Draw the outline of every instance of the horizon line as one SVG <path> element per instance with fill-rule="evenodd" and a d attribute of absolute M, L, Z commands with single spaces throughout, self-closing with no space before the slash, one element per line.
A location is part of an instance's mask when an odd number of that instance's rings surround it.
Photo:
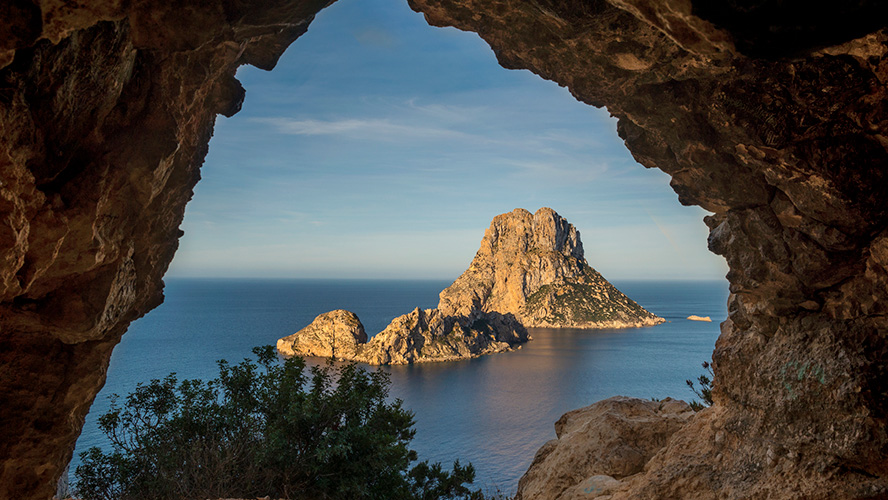
<path fill-rule="evenodd" d="M 163 280 L 192 279 L 215 280 L 244 280 L 291 281 L 453 281 L 459 278 L 431 277 L 345 277 L 341 276 L 335 277 L 300 276 L 276 276 L 258 275 L 246 276 L 194 275 L 165 275 Z M 697 277 L 614 277 L 605 279 L 609 281 L 670 281 L 693 282 L 710 282 L 723 281 L 728 284 L 726 277 L 717 278 Z"/>

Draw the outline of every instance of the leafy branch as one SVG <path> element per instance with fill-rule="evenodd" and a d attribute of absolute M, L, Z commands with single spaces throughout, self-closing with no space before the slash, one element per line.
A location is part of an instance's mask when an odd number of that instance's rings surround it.
<path fill-rule="evenodd" d="M 699 385 L 699 389 L 693 380 L 686 380 L 686 383 L 690 389 L 702 402 L 694 400 L 690 402 L 690 406 L 697 412 L 713 404 L 712 395 L 712 385 L 713 371 L 710 363 L 703 361 L 702 366 L 706 372 L 695 379 Z"/>

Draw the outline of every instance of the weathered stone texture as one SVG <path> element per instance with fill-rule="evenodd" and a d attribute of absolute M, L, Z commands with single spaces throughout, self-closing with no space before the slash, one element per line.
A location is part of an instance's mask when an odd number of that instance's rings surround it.
<path fill-rule="evenodd" d="M 551 208 L 543 207 L 535 213 L 520 209 L 494 217 L 469 268 L 450 286 L 441 292 L 438 308 L 424 310 L 417 308 L 410 313 L 395 318 L 385 329 L 370 340 L 351 333 L 360 322 L 353 313 L 341 310 L 319 315 L 309 326 L 278 341 L 278 351 L 285 355 L 333 356 L 332 346 L 336 345 L 336 357 L 373 364 L 401 364 L 459 360 L 511 350 L 530 339 L 526 327 L 620 328 L 649 326 L 664 322 L 624 295 L 587 264 L 584 257 L 579 232 Z"/>
<path fill-rule="evenodd" d="M 187 2 L 46 2 L 13 2 L 0 8 L 0 131 L 0 269 L 0 484 L 0 498 L 49 498 L 68 460 L 92 399 L 103 384 L 110 353 L 130 322 L 162 302 L 162 278 L 176 249 L 185 205 L 192 195 L 217 113 L 230 115 L 239 110 L 244 92 L 233 76 L 238 66 L 249 62 L 269 69 L 286 46 L 304 31 L 313 14 L 329 2 L 264 2 L 258 11 L 251 3 L 213 1 L 194 6 Z"/>
<path fill-rule="evenodd" d="M 535 2 L 472 0 L 411 0 L 431 24 L 479 32 L 507 68 L 525 68 L 567 87 L 580 101 L 607 107 L 619 120 L 618 131 L 639 163 L 668 172 L 681 203 L 699 205 L 715 213 L 706 220 L 711 230 L 710 249 L 728 259 L 730 288 L 729 314 L 714 354 L 716 415 L 705 430 L 689 425 L 661 455 L 670 459 L 653 461 L 631 488 L 613 498 L 690 498 L 714 488 L 725 498 L 795 497 L 802 498 L 853 498 L 888 494 L 888 440 L 886 421 L 888 344 L 883 309 L 888 299 L 881 251 L 888 208 L 886 82 L 888 78 L 888 35 L 881 29 L 824 49 L 822 41 L 835 35 L 797 40 L 791 60 L 780 46 L 772 48 L 737 23 L 743 39 L 696 15 L 693 4 L 681 1 Z M 870 16 L 883 7 L 851 2 L 839 24 L 874 24 Z M 726 437 L 717 461 L 704 444 L 720 432 Z M 811 33 L 808 14 L 797 25 Z M 744 8 L 731 3 L 720 8 L 742 12 Z M 793 457 L 792 468 L 781 465 L 784 457 Z M 778 11 L 780 2 L 761 2 Z M 711 18 L 724 21 L 724 11 Z"/>
<path fill-rule="evenodd" d="M 545 444 L 537 453 L 531 465 L 519 482 L 516 500 L 565 500 L 573 498 L 591 498 L 611 493 L 622 485 L 618 480 L 641 472 L 648 461 L 665 446 L 672 435 L 691 419 L 694 413 L 687 403 L 668 398 L 662 401 L 652 401 L 617 396 L 565 414 L 555 424 L 557 438 Z"/>
<path fill-rule="evenodd" d="M 394 318 L 388 326 L 369 341 L 356 315 L 348 311 L 339 310 L 321 314 L 306 327 L 291 335 L 278 340 L 276 349 L 285 356 L 307 356 L 332 357 L 375 365 L 406 364 L 429 362 L 440 362 L 471 358 L 510 350 L 529 339 L 526 329 L 512 317 L 496 314 L 477 316 L 473 320 L 463 317 L 446 316 L 437 309 L 415 309 L 411 312 Z"/>
<path fill-rule="evenodd" d="M 482 313 L 511 314 L 526 327 L 620 328 L 650 326 L 665 321 L 644 309 L 613 286 L 588 264 L 585 259 L 579 231 L 551 208 L 543 207 L 532 213 L 522 208 L 494 217 L 481 242 L 480 247 L 469 267 L 451 286 L 441 292 L 438 309 L 448 316 L 473 317 Z"/>
<path fill-rule="evenodd" d="M 682 0 L 409 0 L 432 24 L 479 32 L 507 68 L 525 68 L 565 86 L 582 102 L 606 107 L 619 119 L 618 132 L 640 164 L 667 172 L 680 201 L 709 209 L 710 249 L 727 258 L 731 291 L 729 316 L 714 352 L 715 406 L 680 430 L 640 474 L 622 480 L 613 498 L 702 498 L 716 490 L 723 498 L 875 498 L 888 495 L 888 373 L 886 306 L 888 302 L 888 211 L 886 82 L 888 73 L 885 2 L 705 2 Z M 102 383 L 109 352 L 129 323 L 160 302 L 163 274 L 175 250 L 179 223 L 205 153 L 215 114 L 237 112 L 243 92 L 233 75 L 239 63 L 269 68 L 327 0 L 213 0 L 198 2 L 12 0 L 0 7 L 0 230 L 0 402 L 2 413 L 0 498 L 48 498 L 71 450 L 90 401 Z"/>
<path fill-rule="evenodd" d="M 295 334 L 279 339 L 276 348 L 282 354 L 288 356 L 299 355 L 353 359 L 357 353 L 358 346 L 367 342 L 368 338 L 363 326 L 358 317 L 352 312 L 340 309 L 321 314 L 315 318 L 312 323 Z"/>

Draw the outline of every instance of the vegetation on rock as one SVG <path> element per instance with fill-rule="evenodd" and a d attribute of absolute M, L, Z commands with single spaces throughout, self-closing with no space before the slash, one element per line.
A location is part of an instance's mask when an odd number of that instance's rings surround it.
<path fill-rule="evenodd" d="M 550 207 L 542 207 L 535 214 L 521 208 L 494 217 L 469 268 L 449 287 L 440 293 L 439 309 L 450 315 L 459 314 L 470 316 L 478 311 L 494 311 L 504 314 L 512 314 L 524 327 L 609 328 L 651 326 L 664 321 L 634 302 L 610 283 L 586 262 L 579 231 Z"/>
<path fill-rule="evenodd" d="M 702 366 L 708 374 L 702 374 L 696 379 L 699 384 L 699 390 L 693 380 L 686 380 L 686 383 L 693 393 L 703 401 L 701 402 L 694 400 L 690 402 L 690 406 L 694 411 L 698 411 L 713 404 L 712 395 L 712 383 L 713 371 L 709 362 L 703 361 Z"/>
<path fill-rule="evenodd" d="M 234 366 L 220 360 L 218 377 L 207 382 L 199 380 L 178 380 L 174 374 L 138 387 L 120 405 L 115 395 L 110 410 L 99 418 L 99 425 L 112 443 L 110 454 L 94 447 L 81 454 L 82 464 L 76 468 L 77 494 L 85 500 L 262 497 L 297 499 L 481 499 L 484 495 L 465 486 L 474 480 L 474 467 L 456 462 L 450 471 L 426 461 L 410 466 L 418 457 L 408 446 L 414 435 L 412 412 L 403 408 L 401 400 L 388 401 L 389 376 L 383 372 L 368 372 L 351 363 L 340 368 L 312 366 L 309 370 L 298 356 L 279 363 L 272 346 L 253 349 L 257 362 L 246 360 Z"/>

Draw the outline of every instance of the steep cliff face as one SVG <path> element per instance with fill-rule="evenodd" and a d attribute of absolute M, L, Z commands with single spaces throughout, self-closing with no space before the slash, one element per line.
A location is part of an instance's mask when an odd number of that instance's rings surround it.
<path fill-rule="evenodd" d="M 304 32 L 314 13 L 329 1 L 269 1 L 259 9 L 247 2 L 227 1 L 190 2 L 96 1 L 72 2 L 12 0 L 0 7 L 0 216 L 0 473 L 0 498 L 49 498 L 68 460 L 90 404 L 103 383 L 109 356 L 130 322 L 162 302 L 162 278 L 177 247 L 183 213 L 197 180 L 217 112 L 229 116 L 239 110 L 244 93 L 233 74 L 241 63 L 270 69 L 286 46 Z"/>
<path fill-rule="evenodd" d="M 619 120 L 618 131 L 639 163 L 668 172 L 681 202 L 709 209 L 710 248 L 728 259 L 730 288 L 729 316 L 715 350 L 715 407 L 693 418 L 635 477 L 623 479 L 615 498 L 698 498 L 716 489 L 723 498 L 874 498 L 887 495 L 888 318 L 888 185 L 886 181 L 888 48 L 886 3 L 861 0 L 828 3 L 659 0 L 409 0 L 431 23 L 479 32 L 507 68 L 525 68 L 568 87 L 581 102 L 607 107 Z M 102 384 L 109 354 L 129 323 L 161 301 L 161 278 L 177 246 L 178 227 L 207 146 L 215 113 L 236 113 L 243 92 L 233 76 L 237 65 L 246 63 L 269 69 L 327 0 L 164 2 L 100 0 L 73 2 L 12 0 L 1 9 L 0 44 L 0 214 L 0 429 L 0 498 L 48 498 L 72 448 L 90 402 Z"/>
<path fill-rule="evenodd" d="M 714 351 L 715 409 L 676 433 L 675 437 L 618 498 L 689 498 L 716 490 L 723 498 L 855 498 L 888 495 L 888 435 L 886 431 L 888 345 L 886 244 L 888 219 L 886 84 L 888 80 L 888 35 L 885 31 L 885 6 L 864 2 L 815 6 L 781 2 L 755 2 L 756 7 L 729 2 L 710 8 L 687 1 L 527 2 L 468 0 L 410 0 L 432 25 L 448 25 L 480 33 L 506 68 L 525 68 L 568 87 L 580 101 L 605 106 L 619 119 L 618 131 L 639 163 L 666 171 L 682 203 L 699 205 L 711 211 L 709 249 L 725 257 L 730 267 L 729 315 Z M 829 33 L 830 15 L 842 12 L 837 31 L 852 28 L 839 40 Z M 791 38 L 792 29 L 799 31 L 790 48 L 772 43 L 775 37 Z M 749 12 L 768 13 L 753 24 L 738 21 Z"/>
<path fill-rule="evenodd" d="M 586 262 L 579 233 L 574 226 L 550 208 L 545 207 L 532 214 L 524 208 L 496 216 L 485 233 L 478 251 L 468 269 L 449 287 L 441 292 L 438 309 L 448 316 L 470 316 L 478 312 L 495 312 L 514 315 L 525 327 L 612 328 L 650 326 L 663 321 L 634 302 L 608 282 Z"/>

